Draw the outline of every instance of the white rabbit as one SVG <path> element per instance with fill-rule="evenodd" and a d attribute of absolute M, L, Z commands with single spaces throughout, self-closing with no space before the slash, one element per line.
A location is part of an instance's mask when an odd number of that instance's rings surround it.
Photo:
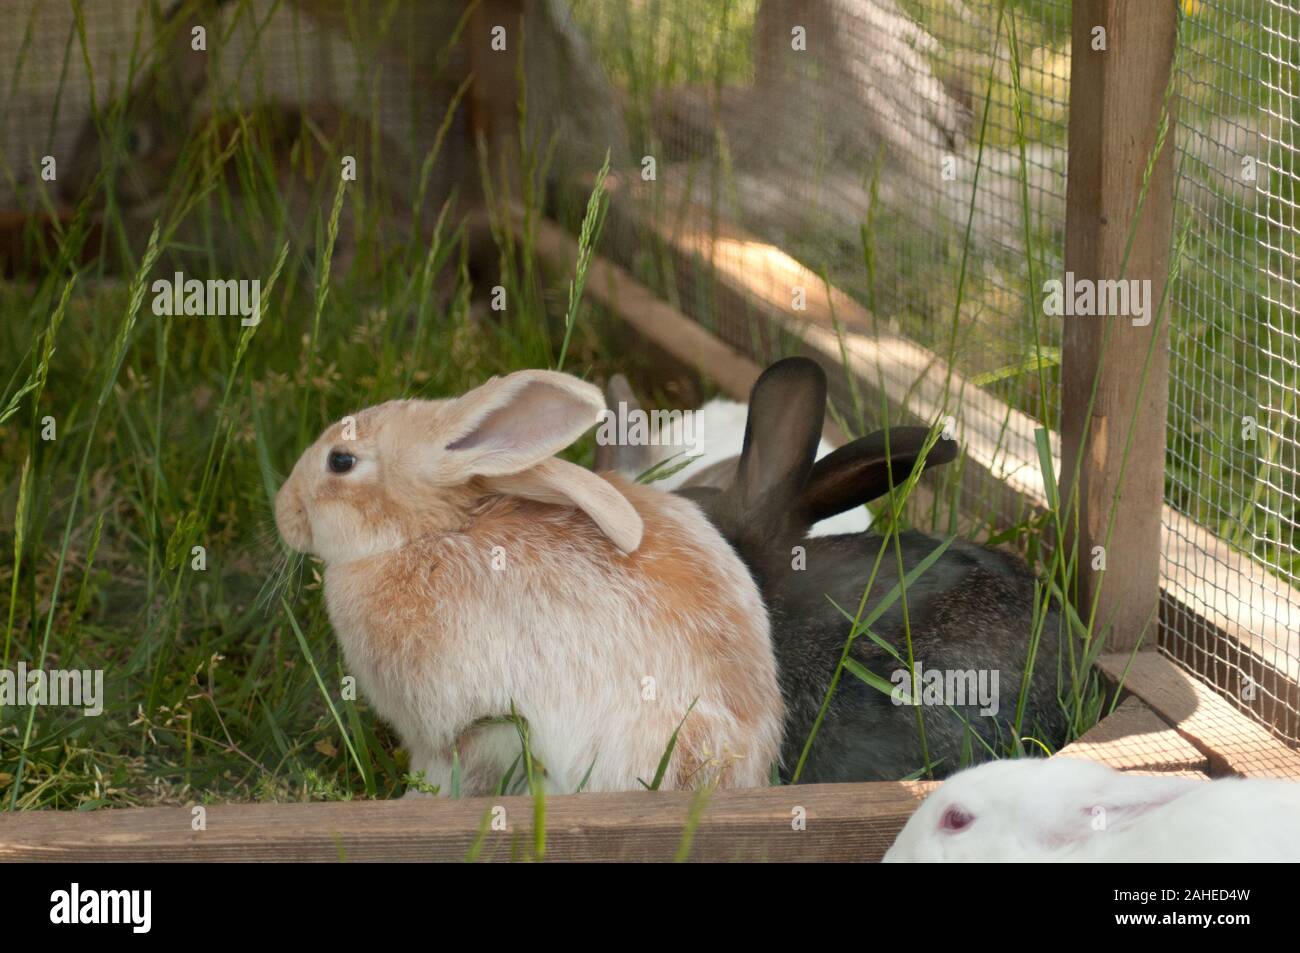
<path fill-rule="evenodd" d="M 931 794 L 911 818 L 883 859 L 887 862 L 1036 861 L 1113 862 L 1300 861 L 1300 784 L 1283 780 L 1230 778 L 1205 782 L 1188 778 L 1127 775 L 1095 762 L 1060 758 L 993 761 L 954 775 Z"/>
<path fill-rule="evenodd" d="M 454 749 L 460 754 L 463 793 L 489 793 L 520 751 L 509 727 L 485 722 L 517 710 L 528 722 L 533 750 L 556 791 L 603 791 L 637 789 L 652 778 L 678 724 L 683 724 L 662 784 L 665 789 L 694 787 L 715 780 L 723 786 L 762 786 L 779 755 L 782 709 L 765 607 L 745 566 L 693 503 L 669 493 L 596 474 L 552 456 L 597 423 L 605 404 L 599 389 L 562 373 L 522 371 L 491 380 L 456 400 L 392 400 L 332 426 L 304 453 L 276 498 L 276 524 L 289 547 L 323 558 L 325 601 L 349 668 L 377 712 L 397 728 L 415 769 L 447 793 Z"/>
<path fill-rule="evenodd" d="M 675 414 L 669 421 L 666 434 L 642 459 L 645 469 L 660 465 L 669 470 L 688 460 L 690 464 L 653 481 L 653 486 L 672 492 L 684 487 L 708 485 L 724 486 L 729 484 L 743 447 L 748 411 L 747 404 L 719 398 L 707 402 L 695 411 L 693 433 L 687 436 L 684 417 Z M 871 524 L 871 513 L 865 506 L 859 506 L 818 522 L 809 532 L 809 536 L 824 536 L 865 531 Z M 836 449 L 823 438 L 818 444 L 816 459 L 820 459 Z M 635 478 L 640 473 L 629 473 L 620 467 L 625 476 Z"/>

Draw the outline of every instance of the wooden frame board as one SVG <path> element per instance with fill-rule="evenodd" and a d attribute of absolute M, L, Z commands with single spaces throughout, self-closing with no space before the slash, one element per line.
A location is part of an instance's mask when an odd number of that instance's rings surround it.
<path fill-rule="evenodd" d="M 442 862 L 535 860 L 535 804 L 529 796 L 285 804 L 251 804 L 113 809 L 85 813 L 45 811 L 0 815 L 0 861 L 304 861 L 327 862 L 398 861 Z M 707 796 L 691 792 L 637 792 L 548 796 L 544 801 L 545 861 L 878 861 L 924 797 L 937 785 L 930 782 L 873 782 L 716 791 Z M 1154 653 L 1138 653 L 1131 668 L 1128 655 L 1104 656 L 1101 669 L 1132 693 L 1106 719 L 1056 756 L 1088 758 L 1126 772 L 1197 777 L 1231 773 L 1300 779 L 1300 755 L 1277 742 L 1200 683 Z"/>
<path fill-rule="evenodd" d="M 535 859 L 533 798 L 515 796 L 455 800 L 436 798 L 302 804 L 235 804 L 206 807 L 203 830 L 194 830 L 194 808 L 168 807 L 107 810 L 87 813 L 42 811 L 0 816 L 0 862 L 21 860 L 98 861 L 441 861 Z M 716 791 L 707 801 L 690 792 L 635 792 L 546 797 L 544 859 L 562 861 L 878 861 L 931 785 L 917 781 Z"/>

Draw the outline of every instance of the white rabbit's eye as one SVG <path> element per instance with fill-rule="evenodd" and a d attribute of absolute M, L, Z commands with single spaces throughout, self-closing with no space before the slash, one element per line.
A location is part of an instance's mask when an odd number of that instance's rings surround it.
<path fill-rule="evenodd" d="M 958 832 L 965 829 L 974 821 L 974 817 L 956 805 L 952 805 L 945 810 L 940 820 L 940 829 L 947 832 Z"/>
<path fill-rule="evenodd" d="M 355 464 L 356 459 L 353 454 L 342 451 L 331 451 L 328 457 L 327 464 L 330 471 L 337 474 L 345 473 L 351 470 Z"/>

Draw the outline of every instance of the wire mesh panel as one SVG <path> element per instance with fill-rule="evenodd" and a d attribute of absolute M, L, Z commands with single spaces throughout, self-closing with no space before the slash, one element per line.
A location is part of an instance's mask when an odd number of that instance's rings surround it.
<path fill-rule="evenodd" d="M 1299 431 L 1300 325 L 1297 321 L 1297 124 L 1296 97 L 1300 90 L 1300 6 L 1287 0 L 1185 2 L 1176 77 L 1179 92 L 1178 183 L 1175 241 L 1182 246 L 1181 271 L 1172 291 L 1172 359 L 1168 440 L 1165 575 L 1175 603 L 1162 646 L 1172 657 L 1198 672 L 1285 738 L 1300 741 L 1300 702 L 1294 686 L 1300 667 L 1300 541 Z"/>
<path fill-rule="evenodd" d="M 823 351 L 855 368 L 868 381 L 893 374 L 920 417 L 936 412 L 916 383 L 934 360 L 951 366 L 962 382 L 946 400 L 968 453 L 991 431 L 1009 457 L 1035 453 L 1015 436 L 1059 421 L 1059 324 L 1042 315 L 1042 281 L 1062 276 L 1071 9 L 1067 0 L 1007 4 L 937 0 L 862 0 L 801 4 L 771 0 L 710 4 L 681 0 L 629 5 L 572 1 L 572 9 L 627 98 L 634 155 L 643 156 L 636 193 L 675 235 L 701 233 L 716 256 L 719 243 L 744 247 L 737 269 L 776 274 L 771 302 L 798 326 L 797 282 L 827 283 L 847 295 L 830 301 L 834 332 Z M 1289 0 L 1183 0 L 1176 74 L 1177 276 L 1168 301 L 1173 343 L 1163 574 L 1165 651 L 1207 678 L 1281 735 L 1297 739 L 1300 602 L 1297 592 L 1297 375 L 1295 159 L 1298 6 Z M 767 334 L 744 300 L 699 293 L 686 304 L 724 339 L 761 360 L 816 338 L 815 328 L 787 338 Z M 851 429 L 872 429 L 883 415 L 880 407 L 856 407 L 851 381 L 832 389 Z M 1007 524 L 990 491 L 959 503 L 989 526 Z M 682 288 L 662 258 L 640 264 L 642 276 Z M 857 333 L 877 343 L 850 361 Z"/>
<path fill-rule="evenodd" d="M 867 382 L 889 376 L 902 403 L 924 420 L 950 414 L 958 437 L 971 446 L 977 432 L 986 438 L 988 463 L 1003 455 L 1034 461 L 1032 427 L 1057 420 L 1059 333 L 1040 313 L 1043 278 L 1060 273 L 1063 254 L 1070 5 L 1064 0 L 1034 0 L 1007 4 L 942 0 L 839 0 L 810 4 L 771 0 L 719 3 L 673 0 L 641 4 L 606 4 L 572 0 L 571 7 L 609 72 L 626 92 L 638 194 L 680 245 L 683 233 L 735 250 L 735 271 L 772 274 L 771 298 L 792 327 L 815 318 L 806 297 L 828 297 L 829 342 L 823 351 L 847 361 Z M 794 345 L 760 331 L 743 301 L 713 298 L 688 303 L 724 340 L 762 360 Z M 874 430 L 885 412 L 833 370 L 832 391 L 850 431 Z M 671 286 L 675 278 L 660 259 L 642 263 L 641 276 Z M 913 390 L 918 378 L 939 365 L 940 388 L 930 399 Z M 991 499 L 965 498 L 961 506 L 970 513 L 993 510 Z"/>

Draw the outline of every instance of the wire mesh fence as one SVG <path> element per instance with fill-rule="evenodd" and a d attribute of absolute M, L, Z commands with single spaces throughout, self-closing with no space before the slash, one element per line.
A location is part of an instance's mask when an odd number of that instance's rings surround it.
<path fill-rule="evenodd" d="M 1036 283 L 1062 269 L 1069 62 L 1069 3 L 1053 0 L 1010 5 L 1016 48 L 994 2 L 859 0 L 806 4 L 778 2 L 705 4 L 684 0 L 642 4 L 601 4 L 573 0 L 572 10 L 608 71 L 626 92 L 632 153 L 654 163 L 654 185 L 639 190 L 650 216 L 667 217 L 670 230 L 770 247 L 768 258 L 787 254 L 811 273 L 788 278 L 843 290 L 861 309 L 838 309 L 833 316 L 844 336 L 901 336 L 1002 402 L 966 402 L 958 385 L 950 405 L 959 437 L 974 427 L 997 436 L 1014 412 L 1053 425 L 1058 416 L 1059 329 L 1041 320 Z M 695 300 L 691 307 L 722 339 L 762 360 L 784 346 L 754 332 L 754 317 L 739 301 Z M 852 431 L 880 426 L 882 408 L 857 406 L 851 385 L 833 373 L 832 392 Z M 657 260 L 642 264 L 641 275 L 664 286 L 673 279 Z M 914 378 L 922 368 L 860 367 L 869 380 L 881 372 Z M 800 288 L 786 286 L 784 308 L 797 322 Z M 973 514 L 991 508 L 992 500 L 966 497 L 961 505 Z M 933 416 L 923 402 L 904 401 L 924 418 Z"/>
<path fill-rule="evenodd" d="M 1294 681 L 1300 668 L 1300 564 L 1297 397 L 1300 380 L 1300 326 L 1297 322 L 1297 122 L 1296 98 L 1300 91 L 1300 7 L 1285 0 L 1211 0 L 1186 4 L 1176 76 L 1180 98 L 1176 235 L 1184 241 L 1184 261 L 1172 294 L 1172 356 L 1166 487 L 1168 505 L 1194 522 L 1167 518 L 1166 576 L 1174 594 L 1188 601 L 1172 613 L 1163 647 L 1173 658 L 1208 677 L 1245 708 L 1292 742 L 1300 739 L 1300 710 L 1294 689 L 1261 674 L 1261 663 Z M 1191 562 L 1183 545 L 1198 535 L 1224 540 L 1229 546 Z M 1254 563 L 1244 568 L 1230 556 L 1247 553 Z M 1236 638 L 1221 638 L 1223 627 L 1238 633 Z"/>
<path fill-rule="evenodd" d="M 659 160 L 655 187 L 641 191 L 647 203 L 668 202 L 674 225 L 719 236 L 719 222 L 790 255 L 861 304 L 872 325 L 915 342 L 1001 401 L 990 424 L 1006 429 L 1004 406 L 1055 428 L 1059 420 L 1059 322 L 1041 321 L 1039 283 L 1064 272 L 1065 184 L 1070 65 L 1069 2 L 957 3 L 944 0 L 706 4 L 680 0 L 630 6 L 573 2 L 574 13 L 629 96 L 633 151 Z M 1206 678 L 1282 737 L 1298 740 L 1300 621 L 1298 516 L 1295 123 L 1300 27 L 1294 2 L 1184 2 L 1176 71 L 1177 244 L 1183 253 L 1169 303 L 1172 343 L 1162 650 Z M 774 344 L 754 338 L 754 316 L 731 301 L 693 301 L 718 334 L 742 350 L 768 358 Z M 989 408 L 957 395 L 967 432 Z M 984 514 L 996 508 L 989 498 L 963 498 L 960 505 Z M 869 407 L 861 430 L 878 423 L 879 410 Z M 847 387 L 834 392 L 842 407 L 852 406 Z"/>

